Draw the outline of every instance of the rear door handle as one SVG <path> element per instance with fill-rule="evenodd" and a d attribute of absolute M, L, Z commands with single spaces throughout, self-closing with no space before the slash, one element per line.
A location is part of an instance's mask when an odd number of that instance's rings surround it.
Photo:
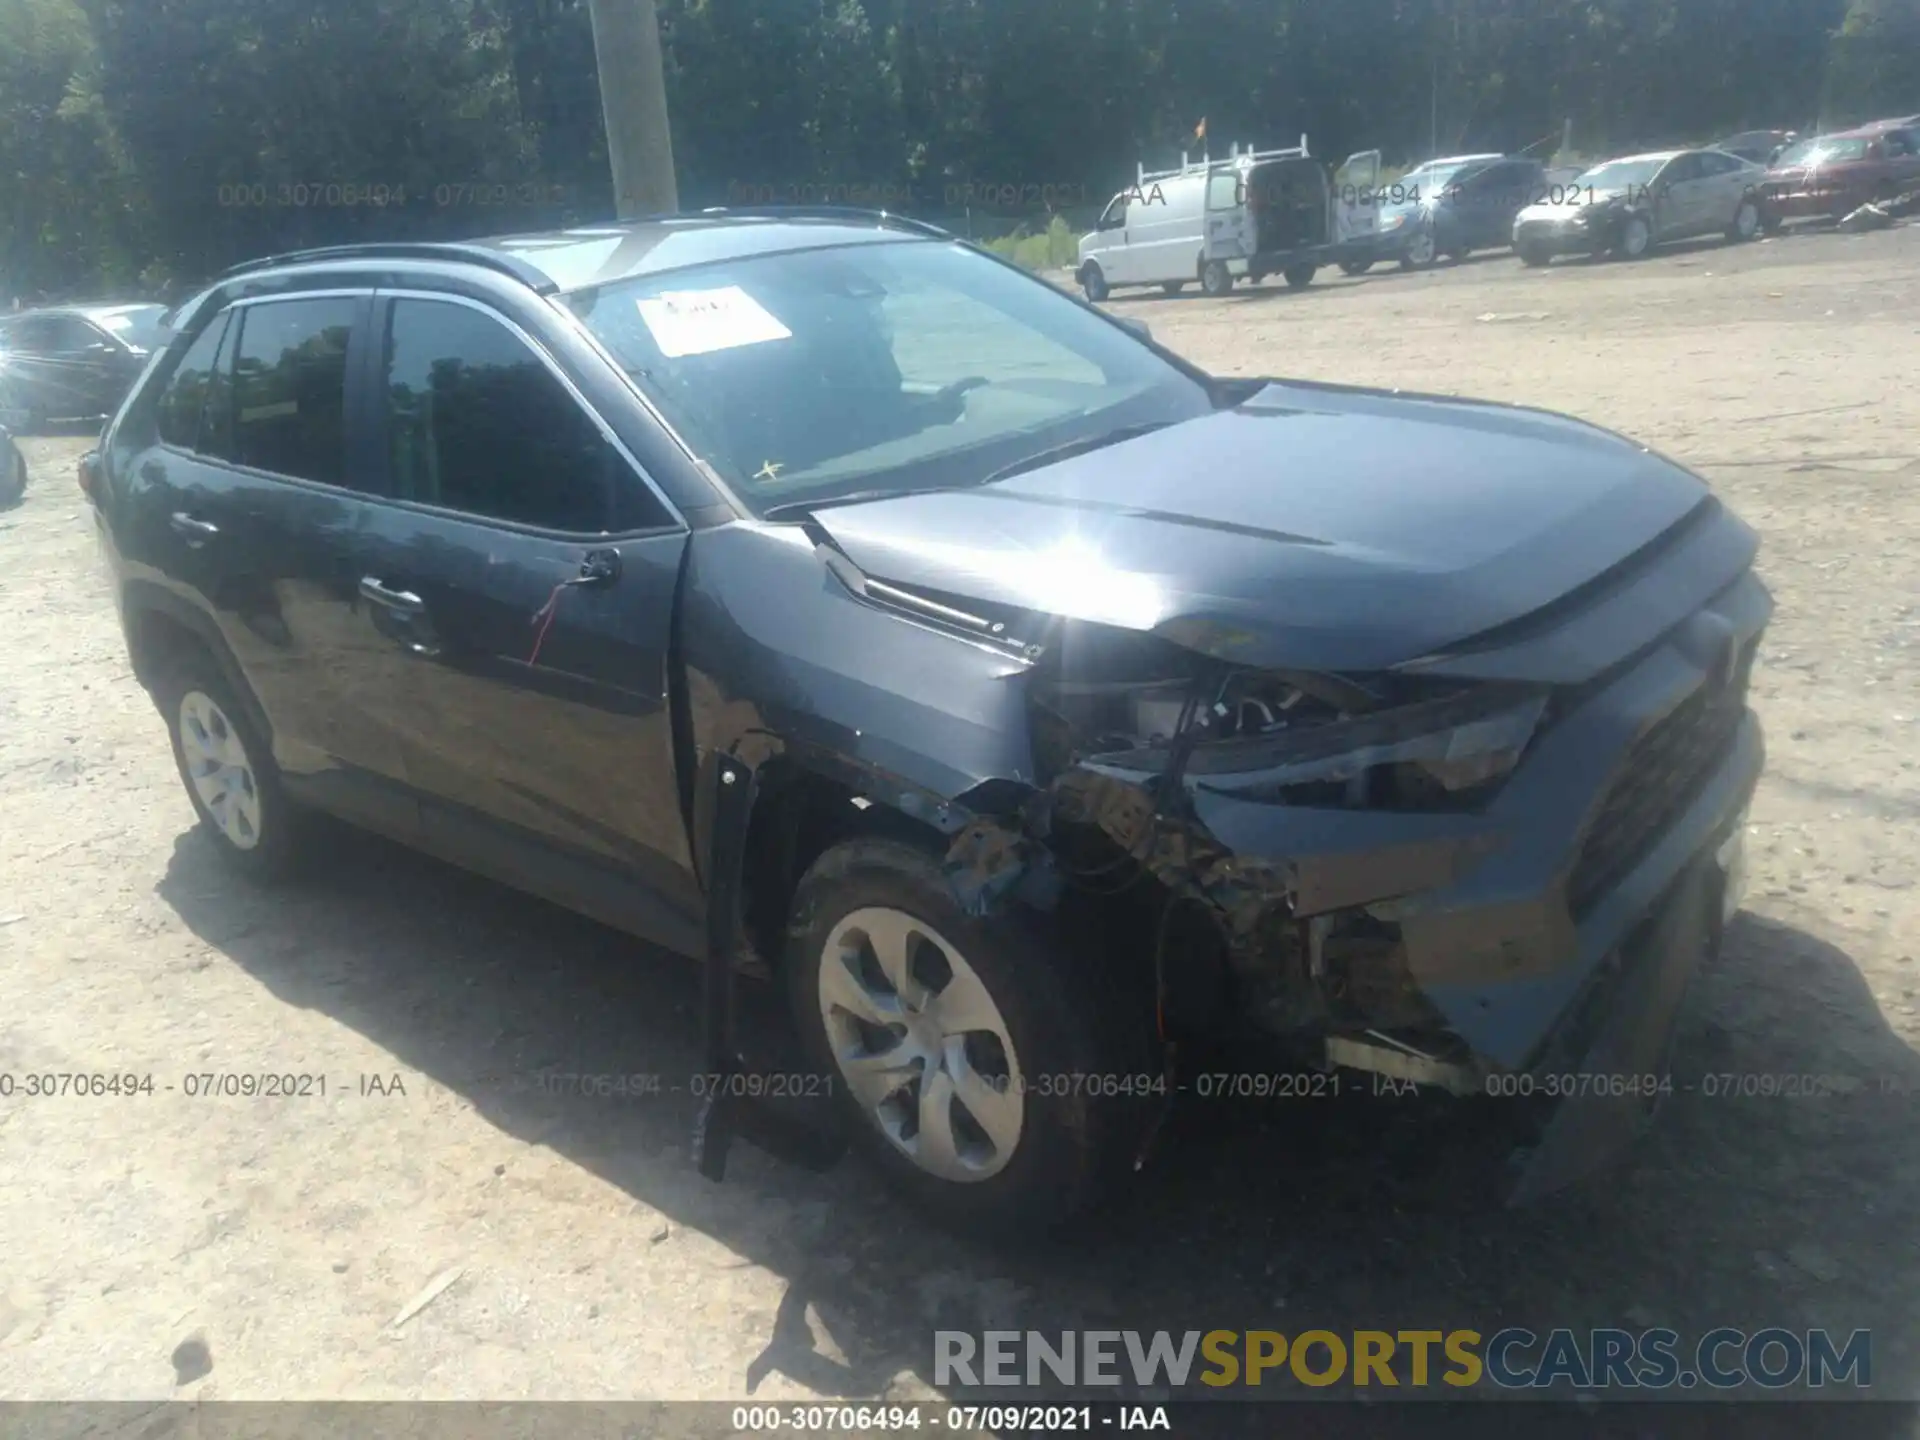
<path fill-rule="evenodd" d="M 369 601 L 398 612 L 409 615 L 418 615 L 424 613 L 425 605 L 419 596 L 409 591 L 398 591 L 388 588 L 376 577 L 364 577 L 359 584 L 360 594 Z"/>
<path fill-rule="evenodd" d="M 186 539 L 190 547 L 196 548 L 219 534 L 218 525 L 197 518 L 187 512 L 174 512 L 170 518 L 170 526 L 178 534 Z"/>

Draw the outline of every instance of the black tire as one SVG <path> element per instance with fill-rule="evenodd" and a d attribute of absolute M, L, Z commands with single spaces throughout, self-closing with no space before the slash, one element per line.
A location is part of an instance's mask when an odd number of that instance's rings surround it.
<path fill-rule="evenodd" d="M 1233 287 L 1235 277 L 1231 273 L 1224 262 L 1215 260 L 1202 263 L 1199 277 L 1202 290 L 1208 296 L 1217 298 L 1228 294 Z"/>
<path fill-rule="evenodd" d="M 1157 1074 L 1150 996 L 1142 996 L 1137 1023 L 1117 1020 L 1122 985 L 1091 983 L 1065 948 L 1047 942 L 1035 918 L 1008 910 L 984 919 L 962 912 L 935 856 L 900 840 L 873 838 L 848 841 L 830 849 L 811 866 L 796 891 L 784 968 L 801 1041 L 811 1070 L 831 1080 L 835 1105 L 855 1144 L 908 1202 L 950 1230 L 998 1240 L 1036 1239 L 1058 1230 L 1099 1203 L 1127 1173 L 1159 1103 L 1153 1096 L 1104 1096 L 1088 1085 L 1064 1094 L 1035 1082 L 1064 1075 L 1099 1076 Z M 1003 1168 L 983 1179 L 959 1182 L 930 1174 L 900 1150 L 847 1085 L 836 1062 L 819 998 L 820 970 L 832 931 L 850 914 L 873 906 L 898 910 L 935 930 L 963 956 L 997 1007 L 1025 1077 L 1021 1129 Z"/>
<path fill-rule="evenodd" d="M 1516 252 L 1524 265 L 1533 268 L 1541 268 L 1550 265 L 1554 255 L 1551 250 L 1538 246 L 1518 246 Z"/>
<path fill-rule="evenodd" d="M 1184 288 L 1186 281 L 1171 281 L 1162 283 L 1161 288 L 1164 294 L 1171 296 L 1178 295 Z"/>
<path fill-rule="evenodd" d="M 1109 287 L 1102 271 L 1097 264 L 1090 262 L 1082 266 L 1078 278 L 1085 297 L 1090 303 L 1099 303 L 1105 301 L 1110 293 Z"/>
<path fill-rule="evenodd" d="M 1762 230 L 1761 212 L 1757 203 L 1751 199 L 1743 199 L 1736 211 L 1734 218 L 1726 232 L 1726 239 L 1733 243 L 1744 243 L 1757 238 Z"/>
<path fill-rule="evenodd" d="M 305 859 L 310 842 L 311 818 L 286 797 L 269 745 L 256 730 L 219 667 L 204 651 L 190 650 L 171 659 L 153 684 L 153 697 L 167 725 L 178 773 L 204 833 L 226 865 L 255 881 L 274 881 L 295 873 Z M 211 701 L 224 728 L 241 747 L 252 782 L 248 792 L 254 801 L 258 824 L 251 826 L 255 838 L 251 846 L 235 842 L 196 786 L 188 745 L 183 736 L 183 707 L 193 695 Z M 224 740 L 220 726 L 213 726 L 213 733 Z"/>
<path fill-rule="evenodd" d="M 1293 290 L 1301 290 L 1310 286 L 1317 272 L 1317 266 L 1309 264 L 1303 264 L 1287 267 L 1283 272 L 1283 276 L 1289 288 Z"/>
<path fill-rule="evenodd" d="M 1358 277 L 1366 274 L 1373 268 L 1374 260 L 1347 260 L 1340 262 L 1340 269 L 1347 275 L 1351 277 Z"/>
<path fill-rule="evenodd" d="M 28 481 L 28 474 L 24 454 L 11 439 L 0 439 L 0 507 L 9 507 L 19 502 L 24 496 Z"/>
<path fill-rule="evenodd" d="M 1778 235 L 1784 228 L 1785 222 L 1783 218 L 1777 214 L 1763 210 L 1761 217 L 1761 229 L 1763 234 L 1769 237 Z"/>
<path fill-rule="evenodd" d="M 1643 259 L 1653 252 L 1655 242 L 1650 219 L 1643 215 L 1629 215 L 1622 221 L 1620 234 L 1612 250 L 1613 257 L 1634 262 Z"/>

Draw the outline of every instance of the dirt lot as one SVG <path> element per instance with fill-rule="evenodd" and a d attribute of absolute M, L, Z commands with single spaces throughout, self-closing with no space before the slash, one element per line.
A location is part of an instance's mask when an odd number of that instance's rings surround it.
<path fill-rule="evenodd" d="M 1750 907 L 1691 999 L 1679 1059 L 1682 1092 L 1636 1159 L 1596 1191 L 1514 1215 L 1461 1203 L 1454 1141 L 1405 1105 L 1189 1110 L 1134 1207 L 1082 1243 L 1019 1259 L 979 1252 L 920 1230 L 855 1166 L 808 1176 L 741 1148 L 725 1186 L 707 1186 L 686 1163 L 691 1097 L 552 1099 L 526 1089 L 532 1069 L 685 1075 L 696 1067 L 696 976 L 610 932 L 367 839 L 322 878 L 271 896 L 230 881 L 194 833 L 156 715 L 131 679 L 71 470 L 83 439 L 30 440 L 34 485 L 0 534 L 0 1071 L 137 1071 L 178 1087 L 189 1071 L 324 1072 L 326 1099 L 86 1098 L 0 1100 L 0 1394 L 9 1397 L 760 1397 L 929 1393 L 934 1325 L 1141 1328 L 1563 1325 L 1872 1327 L 1876 1391 L 1920 1396 L 1920 463 L 1920 227 L 1867 237 L 1815 236 L 1529 273 L 1508 258 L 1228 296 L 1116 302 L 1175 347 L 1214 368 L 1466 393 L 1569 410 L 1628 432 L 1700 469 L 1765 536 L 1763 567 L 1780 606 L 1756 683 L 1772 757 L 1753 815 Z M 1706 1074 L 1843 1077 L 1824 1098 L 1708 1098 Z M 431 1280 L 459 1277 L 398 1331 L 389 1323 Z M 198 1335 L 212 1369 L 170 1358 Z"/>

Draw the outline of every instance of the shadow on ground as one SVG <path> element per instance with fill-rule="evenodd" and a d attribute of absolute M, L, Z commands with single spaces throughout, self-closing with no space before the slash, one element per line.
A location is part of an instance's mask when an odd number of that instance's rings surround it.
<path fill-rule="evenodd" d="M 815 1176 L 738 1148 L 728 1182 L 713 1187 L 692 1172 L 686 1149 L 696 1103 L 684 1090 L 644 1099 L 557 1098 L 531 1089 L 532 1072 L 659 1073 L 671 1086 L 699 1069 L 697 968 L 586 921 L 371 838 L 355 836 L 317 878 L 267 895 L 230 878 L 199 831 L 181 836 L 158 890 L 194 931 L 289 1004 L 318 1009 L 469 1100 L 502 1131 L 549 1148 L 787 1279 L 789 1291 L 745 1386 L 775 1370 L 829 1395 L 874 1396 L 903 1371 L 933 1383 L 933 1329 L 1475 1329 L 1669 1325 L 1690 1338 L 1716 1326 L 1873 1329 L 1875 1394 L 1915 1398 L 1915 1295 L 1920 1293 L 1920 1058 L 1888 1028 L 1849 956 L 1805 932 L 1746 914 L 1733 924 L 1726 955 L 1697 982 L 1680 1038 L 1674 1099 L 1634 1159 L 1594 1188 L 1515 1213 L 1485 1201 L 1495 1127 L 1427 1105 L 1362 1096 L 1283 1105 L 1192 1104 L 1176 1118 L 1134 1201 L 1072 1242 L 1024 1254 L 993 1254 L 920 1228 L 855 1159 Z M 1740 1092 L 1808 1087 L 1717 1077 L 1842 1076 L 1797 1099 Z M 804 1317 L 810 1306 L 849 1364 L 818 1351 Z"/>

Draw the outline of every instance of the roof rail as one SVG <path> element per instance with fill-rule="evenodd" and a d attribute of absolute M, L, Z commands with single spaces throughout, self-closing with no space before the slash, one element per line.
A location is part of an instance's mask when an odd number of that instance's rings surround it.
<path fill-rule="evenodd" d="M 850 206 L 808 205 L 786 206 L 767 205 L 763 206 L 717 206 L 704 208 L 697 214 L 751 218 L 867 220 L 940 239 L 954 239 L 953 233 L 934 224 L 895 212 Z M 690 218 L 683 216 L 662 218 Z"/>
<path fill-rule="evenodd" d="M 223 280 L 263 270 L 296 264 L 317 263 L 340 260 L 378 259 L 439 261 L 474 265 L 509 275 L 544 295 L 556 292 L 559 286 L 544 272 L 518 257 L 480 245 L 451 242 L 380 242 L 376 241 L 312 248 L 265 257 L 234 266 L 217 277 Z"/>
<path fill-rule="evenodd" d="M 1214 159 L 1206 152 L 1195 162 L 1188 151 L 1182 151 L 1180 167 L 1148 173 L 1142 161 L 1136 166 L 1136 185 L 1141 186 L 1157 181 L 1205 173 L 1223 164 L 1231 164 L 1241 160 L 1258 161 L 1274 159 L 1309 158 L 1308 135 L 1302 132 L 1298 147 L 1258 150 L 1250 143 L 1244 147 L 1238 142 L 1232 142 L 1227 157 Z"/>

